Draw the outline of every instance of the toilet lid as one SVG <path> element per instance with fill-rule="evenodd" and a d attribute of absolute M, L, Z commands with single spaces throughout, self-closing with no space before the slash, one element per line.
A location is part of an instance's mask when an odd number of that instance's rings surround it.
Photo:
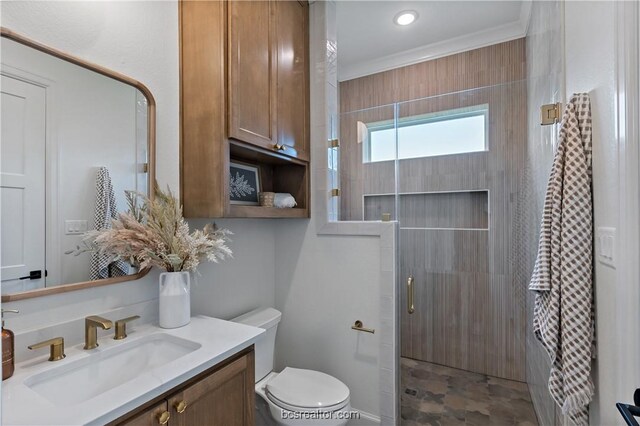
<path fill-rule="evenodd" d="M 266 388 L 268 394 L 287 405 L 295 407 L 312 409 L 333 408 L 343 403 L 348 399 L 350 394 L 347 386 L 339 380 L 327 374 L 318 371 L 292 368 L 287 367 L 279 374 L 267 383 Z"/>

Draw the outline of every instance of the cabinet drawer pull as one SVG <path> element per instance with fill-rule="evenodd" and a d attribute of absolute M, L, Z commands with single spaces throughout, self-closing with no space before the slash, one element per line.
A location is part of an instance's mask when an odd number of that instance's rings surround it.
<path fill-rule="evenodd" d="M 167 411 L 165 411 L 158 415 L 157 418 L 160 425 L 166 425 L 169 421 L 170 417 L 170 413 Z"/>
<path fill-rule="evenodd" d="M 174 404 L 174 407 L 179 414 L 183 414 L 186 409 L 188 405 L 185 401 L 181 401 L 179 402 Z"/>

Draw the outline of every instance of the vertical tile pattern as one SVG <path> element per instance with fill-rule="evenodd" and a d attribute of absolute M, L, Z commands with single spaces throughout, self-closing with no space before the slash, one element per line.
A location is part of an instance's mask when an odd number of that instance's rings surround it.
<path fill-rule="evenodd" d="M 541 424 L 547 425 L 562 424 L 562 414 L 550 396 L 547 385 L 550 371 L 549 357 L 532 333 L 533 293 L 526 291 L 537 253 L 537 245 L 544 195 L 550 171 L 557 139 L 558 126 L 539 126 L 539 109 L 541 105 L 554 102 L 562 102 L 564 90 L 563 49 L 563 4 L 559 1 L 548 2 L 532 2 L 531 18 L 526 40 L 528 108 L 528 137 L 526 165 L 520 176 L 522 188 L 519 195 L 514 234 L 517 241 L 512 263 L 514 265 L 517 287 L 526 293 L 527 307 L 527 332 L 526 345 L 527 349 L 526 376 L 535 409 Z"/>
<path fill-rule="evenodd" d="M 341 157 L 341 220 L 375 219 L 383 209 L 391 209 L 392 202 L 386 198 L 377 206 L 366 195 L 395 194 L 397 186 L 400 197 L 398 217 L 402 228 L 473 228 L 477 229 L 401 229 L 399 275 L 403 283 L 410 274 L 415 277 L 415 314 L 406 314 L 406 291 L 402 288 L 401 350 L 405 356 L 519 381 L 525 381 L 525 291 L 516 288 L 510 256 L 515 249 L 513 232 L 520 173 L 525 165 L 527 105 L 527 88 L 525 79 L 525 41 L 521 39 L 340 83 L 341 117 L 340 121 Z M 463 154 L 401 160 L 396 162 L 363 163 L 363 136 L 358 134 L 358 123 L 392 122 L 397 111 L 398 119 L 477 105 L 489 105 L 488 151 Z M 454 191 L 481 191 L 467 201 L 471 208 L 457 209 Z M 405 193 L 444 192 L 450 195 L 430 196 L 428 201 Z"/>
<path fill-rule="evenodd" d="M 400 194 L 399 220 L 403 228 L 445 228 L 468 229 L 488 229 L 488 191 L 457 191 L 455 192 L 441 192 Z M 395 195 L 370 195 L 364 194 L 364 221 L 370 221 L 381 220 L 383 213 L 391 213 L 392 220 L 396 220 L 395 209 Z"/>
<path fill-rule="evenodd" d="M 525 52 L 525 39 L 515 40 L 395 69 L 347 81 L 340 83 L 340 112 L 354 111 L 443 94 L 490 86 L 523 79 L 526 75 Z"/>

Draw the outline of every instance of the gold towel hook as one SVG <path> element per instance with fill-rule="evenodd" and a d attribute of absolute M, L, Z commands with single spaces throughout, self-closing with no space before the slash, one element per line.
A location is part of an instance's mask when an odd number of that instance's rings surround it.
<path fill-rule="evenodd" d="M 559 122 L 561 117 L 561 103 L 556 103 L 554 104 L 546 104 L 541 107 L 541 125 L 550 125 L 555 124 Z"/>

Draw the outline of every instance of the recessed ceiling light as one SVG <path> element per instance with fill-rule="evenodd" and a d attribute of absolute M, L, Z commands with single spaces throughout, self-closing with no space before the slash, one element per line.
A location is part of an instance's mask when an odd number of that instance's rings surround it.
<path fill-rule="evenodd" d="M 402 11 L 395 15 L 394 21 L 397 25 L 404 26 L 408 25 L 414 22 L 418 17 L 418 12 L 411 10 Z"/>

